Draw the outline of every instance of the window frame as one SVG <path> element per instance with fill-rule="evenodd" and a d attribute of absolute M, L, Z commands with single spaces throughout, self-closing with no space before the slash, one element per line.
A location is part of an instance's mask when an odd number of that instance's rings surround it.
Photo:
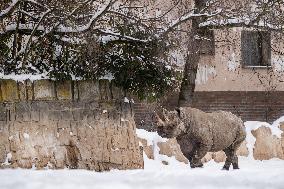
<path fill-rule="evenodd" d="M 271 32 L 267 31 L 246 30 L 242 30 L 241 35 L 241 62 L 242 68 L 250 68 L 263 69 L 267 69 L 272 68 L 271 59 L 272 55 L 271 54 L 272 51 L 271 46 Z M 249 35 L 247 34 L 251 33 L 251 36 L 256 34 L 257 32 L 257 39 L 261 38 L 261 42 L 257 41 L 257 44 L 261 44 L 261 47 L 257 47 L 259 48 L 258 51 L 260 51 L 261 54 L 259 54 L 261 59 L 261 62 L 258 63 L 258 65 L 250 65 L 245 62 L 244 54 L 243 53 L 247 50 L 243 48 L 246 42 L 245 42 L 243 34 L 244 35 Z M 268 58 L 267 56 L 265 60 L 264 53 L 268 53 Z M 265 42 L 265 36 L 267 37 L 269 41 L 267 42 Z M 263 49 L 263 46 L 266 45 L 266 49 Z M 264 62 L 267 62 L 266 66 L 265 64 L 264 66 Z M 266 43 L 268 44 L 265 44 Z"/>
<path fill-rule="evenodd" d="M 198 35 L 201 37 L 200 42 L 200 49 L 199 49 L 201 56 L 214 56 L 215 54 L 216 49 L 215 38 L 215 33 L 213 29 L 206 29 L 208 28 L 201 30 Z"/>

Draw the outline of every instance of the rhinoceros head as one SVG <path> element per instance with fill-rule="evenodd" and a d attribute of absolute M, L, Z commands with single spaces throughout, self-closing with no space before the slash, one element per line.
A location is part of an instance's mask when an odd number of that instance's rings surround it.
<path fill-rule="evenodd" d="M 180 117 L 180 111 L 181 110 L 177 109 L 174 111 L 168 111 L 164 109 L 163 108 L 162 112 L 156 113 L 155 118 L 156 118 L 155 120 L 157 128 L 157 131 L 160 136 L 168 138 L 173 138 L 179 136 L 184 130 L 184 125 Z"/>

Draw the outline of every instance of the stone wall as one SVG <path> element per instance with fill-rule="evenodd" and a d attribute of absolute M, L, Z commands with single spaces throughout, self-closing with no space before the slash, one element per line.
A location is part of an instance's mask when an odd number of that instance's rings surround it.
<path fill-rule="evenodd" d="M 143 158 L 135 131 L 136 127 L 133 117 L 132 104 L 123 102 L 123 93 L 117 88 L 111 85 L 113 84 L 107 80 L 93 81 L 76 81 L 56 82 L 48 80 L 17 82 L 10 80 L 0 80 L 0 167 L 3 168 L 9 167 L 14 168 L 50 168 L 59 169 L 67 167 L 100 171 L 109 170 L 113 168 L 118 169 L 128 169 L 143 168 Z"/>

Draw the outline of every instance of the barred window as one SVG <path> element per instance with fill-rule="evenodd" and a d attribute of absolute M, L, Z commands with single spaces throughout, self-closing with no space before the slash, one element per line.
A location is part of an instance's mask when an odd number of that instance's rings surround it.
<path fill-rule="evenodd" d="M 214 32 L 213 30 L 205 29 L 201 31 L 200 30 L 199 34 L 201 38 L 200 47 L 200 53 L 204 55 L 214 55 L 215 53 L 215 39 Z"/>
<path fill-rule="evenodd" d="M 271 44 L 270 46 L 271 41 L 271 37 L 269 32 L 259 31 L 242 31 L 241 38 L 241 46 L 242 62 L 244 67 L 267 67 L 271 66 Z"/>

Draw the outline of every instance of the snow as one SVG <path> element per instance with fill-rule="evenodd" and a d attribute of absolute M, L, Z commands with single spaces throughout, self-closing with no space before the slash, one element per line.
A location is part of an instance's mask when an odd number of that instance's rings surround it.
<path fill-rule="evenodd" d="M 59 32 L 67 33 L 71 33 L 82 32 L 86 31 L 91 28 L 94 22 L 107 10 L 112 2 L 111 0 L 107 0 L 105 4 L 104 4 L 100 7 L 99 7 L 97 12 L 95 13 L 87 24 L 82 26 L 68 27 L 66 27 L 62 25 L 59 26 L 58 29 Z"/>
<path fill-rule="evenodd" d="M 128 122 L 129 120 L 122 118 L 121 117 L 121 122 Z"/>
<path fill-rule="evenodd" d="M 29 134 L 25 133 L 23 133 L 23 137 L 26 139 L 29 139 L 30 138 Z"/>
<path fill-rule="evenodd" d="M 114 74 L 108 73 L 106 73 L 106 74 L 98 79 L 103 80 L 109 80 L 110 82 L 115 79 L 113 75 Z"/>
<path fill-rule="evenodd" d="M 126 103 L 130 103 L 129 99 L 126 97 L 124 97 L 124 102 Z"/>
<path fill-rule="evenodd" d="M 248 121 L 244 123 L 246 128 L 247 132 L 248 133 L 253 130 L 255 130 L 263 126 L 269 128 L 271 130 L 272 134 L 273 135 L 278 136 L 276 137 L 281 138 L 281 134 L 284 132 L 280 130 L 280 123 L 284 122 L 284 116 L 280 118 L 274 122 L 272 123 L 274 124 L 270 124 L 266 122 L 250 121 Z"/>
<path fill-rule="evenodd" d="M 119 33 L 114 32 L 110 30 L 99 30 L 101 33 L 105 35 L 106 36 L 101 37 L 100 40 L 104 43 L 106 43 L 110 41 L 114 41 L 120 39 L 122 39 L 132 41 L 140 42 L 145 43 L 149 41 L 147 40 L 140 39 L 125 35 L 123 35 Z"/>
<path fill-rule="evenodd" d="M 9 7 L 5 9 L 1 11 L 0 12 L 0 18 L 8 14 L 19 1 L 20 0 L 12 0 L 12 3 L 8 6 Z"/>
<path fill-rule="evenodd" d="M 217 73 L 215 67 L 208 65 L 202 65 L 198 66 L 198 68 L 196 78 L 196 84 L 200 84 L 198 85 L 205 84 L 209 79 L 209 77 L 214 77 L 212 78 L 216 77 Z"/>
<path fill-rule="evenodd" d="M 4 165 L 10 165 L 10 163 L 8 162 L 10 162 L 12 158 L 12 154 L 9 152 L 6 156 L 5 162 L 1 164 Z"/>
<path fill-rule="evenodd" d="M 236 71 L 239 66 L 240 66 L 240 64 L 237 60 L 236 62 L 236 56 L 234 52 L 233 52 L 229 58 L 227 65 L 229 71 Z"/>
<path fill-rule="evenodd" d="M 44 79 L 49 79 L 49 78 L 46 73 L 42 74 L 33 75 L 31 74 L 19 74 L 21 75 L 13 74 L 5 75 L 2 73 L 0 73 L 0 79 L 12 79 L 16 81 L 22 82 L 26 80 L 30 80 L 32 81 Z"/>
<path fill-rule="evenodd" d="M 24 82 L 26 80 L 35 81 L 45 79 L 54 79 L 49 77 L 51 76 L 48 76 L 48 73 L 36 74 L 17 74 L 13 73 L 9 74 L 4 74 L 0 72 L 0 79 L 5 79 L 9 80 L 9 79 L 20 82 Z M 115 77 L 111 74 L 109 73 L 104 76 L 100 77 L 99 80 L 109 80 L 110 83 L 114 78 Z M 84 78 L 73 76 L 75 75 L 71 75 L 73 81 L 74 80 L 81 80 Z"/>
<path fill-rule="evenodd" d="M 99 173 L 91 171 L 81 170 L 43 170 L 39 171 L 35 170 L 24 170 L 20 169 L 12 170 L 0 170 L 0 189 L 36 189 L 40 188 L 47 189 L 91 189 L 95 188 L 102 189 L 129 189 L 133 188 L 142 189 L 146 188 L 149 189 L 179 189 L 188 188 L 193 189 L 197 188 L 202 189 L 228 188 L 232 189 L 236 188 L 240 189 L 245 188 L 266 189 L 264 188 L 275 189 L 281 189 L 284 185 L 284 164 L 282 160 L 260 161 L 254 161 L 241 158 L 240 163 L 241 169 L 234 171 L 221 171 L 222 163 L 215 163 L 212 161 L 208 163 L 201 169 L 191 169 L 188 165 L 182 164 L 175 164 L 166 166 L 160 164 L 156 161 L 150 160 L 145 160 L 145 170 L 131 170 L 123 171 L 113 170 L 109 172 Z"/>
<path fill-rule="evenodd" d="M 274 68 L 275 71 L 278 72 L 284 72 L 284 56 L 282 55 L 273 55 L 272 60 L 272 64 Z"/>
<path fill-rule="evenodd" d="M 149 159 L 144 152 L 144 170 L 126 170 L 122 171 L 116 170 L 100 173 L 92 171 L 82 170 L 70 170 L 66 169 L 60 170 L 49 170 L 47 165 L 47 170 L 39 170 L 10 169 L 0 170 L 0 189 L 36 189 L 40 188 L 47 189 L 90 189 L 94 188 L 105 189 L 130 189 L 134 188 L 141 189 L 196 189 L 215 189 L 220 188 L 237 189 L 282 189 L 284 185 L 284 161 L 277 159 L 259 161 L 244 157 L 239 158 L 240 169 L 227 171 L 221 170 L 223 163 L 216 163 L 213 160 L 204 164 L 204 168 L 191 169 L 189 165 L 179 162 L 173 157 L 169 157 L 159 154 L 159 149 L 156 142 L 164 142 L 168 140 L 163 138 L 155 132 L 149 132 L 137 128 L 136 132 L 139 137 L 147 140 L 148 145 L 153 145 L 154 151 L 154 160 Z M 260 122 L 246 122 L 247 131 L 255 130 L 263 125 L 270 128 L 277 137 L 280 133 L 278 124 L 284 121 L 284 116 L 271 124 Z M 6 163 L 12 158 L 12 153 L 7 154 Z M 167 161 L 168 165 L 162 164 L 162 161 Z M 115 151 L 119 149 L 111 149 Z"/>
<path fill-rule="evenodd" d="M 149 132 L 143 129 L 136 129 L 136 133 L 138 137 L 143 139 L 147 140 L 147 145 L 153 145 L 154 143 L 161 142 L 165 142 L 169 139 L 163 138 L 160 136 L 159 136 L 157 132 Z"/>

